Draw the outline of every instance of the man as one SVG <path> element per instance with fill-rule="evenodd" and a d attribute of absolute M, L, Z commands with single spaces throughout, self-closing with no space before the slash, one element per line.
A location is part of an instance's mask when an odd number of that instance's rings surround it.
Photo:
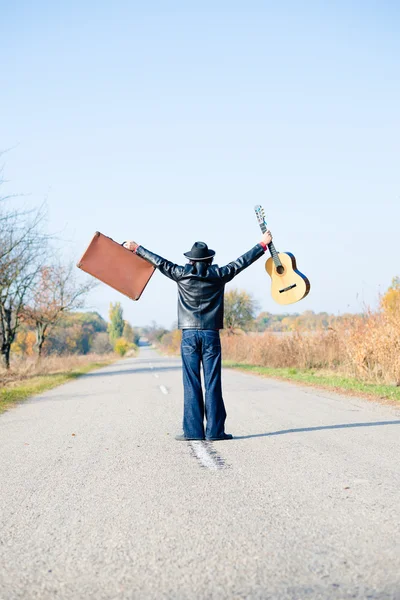
<path fill-rule="evenodd" d="M 181 351 L 183 368 L 184 402 L 183 435 L 176 436 L 176 440 L 208 440 L 212 441 L 232 439 L 233 435 L 225 433 L 226 412 L 222 395 L 221 372 L 221 350 L 219 330 L 223 328 L 224 306 L 224 287 L 229 281 L 263 255 L 273 238 L 268 230 L 263 236 L 262 241 L 236 260 L 223 267 L 212 265 L 215 252 L 202 242 L 196 242 L 190 251 L 184 254 L 190 261 L 184 266 L 179 266 L 153 253 L 134 242 L 124 242 L 124 246 L 152 264 L 162 273 L 178 284 L 178 326 L 182 331 Z M 204 402 L 200 374 L 202 363 L 203 367 L 205 396 Z M 204 415 L 206 419 L 206 427 L 204 430 Z"/>

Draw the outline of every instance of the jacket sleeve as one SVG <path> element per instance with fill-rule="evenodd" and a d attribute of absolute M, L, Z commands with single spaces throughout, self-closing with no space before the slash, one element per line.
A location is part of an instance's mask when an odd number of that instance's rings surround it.
<path fill-rule="evenodd" d="M 177 281 L 181 278 L 184 268 L 184 267 L 173 263 L 158 255 L 146 249 L 142 246 L 138 246 L 136 250 L 136 254 L 142 258 L 146 260 L 155 266 L 162 274 L 175 281 Z"/>
<path fill-rule="evenodd" d="M 227 266 L 220 267 L 220 272 L 221 278 L 225 284 L 230 281 L 243 270 L 249 266 L 264 254 L 264 250 L 261 244 L 257 244 L 257 245 L 234 261 L 230 262 Z"/>

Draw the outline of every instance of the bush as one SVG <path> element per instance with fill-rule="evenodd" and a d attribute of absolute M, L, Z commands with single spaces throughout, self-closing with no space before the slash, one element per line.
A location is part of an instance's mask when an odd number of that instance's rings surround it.
<path fill-rule="evenodd" d="M 134 347 L 134 344 L 129 343 L 127 340 L 122 337 L 119 337 L 115 342 L 114 347 L 114 351 L 122 357 L 131 349 Z"/>
<path fill-rule="evenodd" d="M 104 332 L 96 334 L 94 338 L 90 348 L 91 352 L 98 354 L 107 354 L 113 352 L 113 348 L 111 342 L 110 344 L 108 333 Z"/>

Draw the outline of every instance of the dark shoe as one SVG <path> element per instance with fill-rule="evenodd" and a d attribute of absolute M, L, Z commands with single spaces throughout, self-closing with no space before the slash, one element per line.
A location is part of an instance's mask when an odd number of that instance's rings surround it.
<path fill-rule="evenodd" d="M 223 436 L 222 437 L 212 438 L 206 438 L 207 441 L 217 441 L 228 440 L 233 439 L 233 435 L 231 434 L 223 434 Z"/>
<path fill-rule="evenodd" d="M 181 434 L 175 436 L 175 440 L 179 441 L 204 440 L 204 438 L 186 437 L 185 435 Z"/>

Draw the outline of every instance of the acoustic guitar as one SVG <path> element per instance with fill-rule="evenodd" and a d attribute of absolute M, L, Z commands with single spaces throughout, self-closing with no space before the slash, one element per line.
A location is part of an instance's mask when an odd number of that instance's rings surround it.
<path fill-rule="evenodd" d="M 277 252 L 272 241 L 268 246 L 271 256 L 266 262 L 265 268 L 271 278 L 271 294 L 273 299 L 278 303 L 284 305 L 291 304 L 297 302 L 306 296 L 310 290 L 310 283 L 307 277 L 297 269 L 296 260 L 293 254 L 286 252 Z M 260 205 L 256 205 L 255 210 L 258 222 L 263 233 L 267 232 L 267 227 L 264 210 Z"/>

